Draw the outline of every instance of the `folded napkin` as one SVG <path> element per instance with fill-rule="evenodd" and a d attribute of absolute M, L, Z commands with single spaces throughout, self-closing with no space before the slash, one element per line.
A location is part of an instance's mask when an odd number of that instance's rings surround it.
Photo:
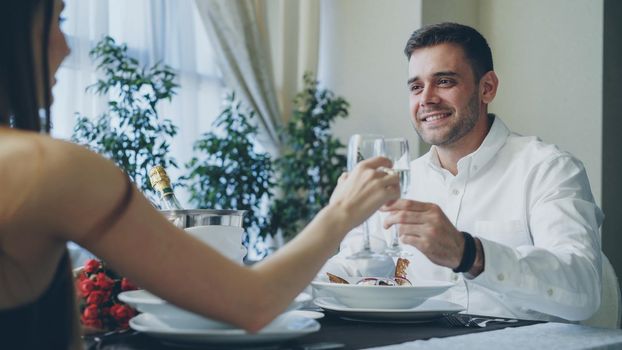
<path fill-rule="evenodd" d="M 227 257 L 239 263 L 242 263 L 242 259 L 246 254 L 246 250 L 241 243 L 244 230 L 240 227 L 213 225 L 207 226 L 199 226 L 186 228 L 185 231 L 196 238 L 209 245 Z"/>

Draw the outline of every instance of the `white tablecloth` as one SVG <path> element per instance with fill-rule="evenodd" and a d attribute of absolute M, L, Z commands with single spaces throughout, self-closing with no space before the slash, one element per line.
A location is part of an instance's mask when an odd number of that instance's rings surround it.
<path fill-rule="evenodd" d="M 437 349 L 441 350 L 450 349 L 501 349 L 505 350 L 518 349 L 572 350 L 579 349 L 622 349 L 622 330 L 589 327 L 580 325 L 559 323 L 544 323 L 535 325 L 513 328 L 507 328 L 499 330 L 444 338 L 434 338 L 427 340 L 420 340 L 395 345 L 373 348 L 387 350 Z"/>

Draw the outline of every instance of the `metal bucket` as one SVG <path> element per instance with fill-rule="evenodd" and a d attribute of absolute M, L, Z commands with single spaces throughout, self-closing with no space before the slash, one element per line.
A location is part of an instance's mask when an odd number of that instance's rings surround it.
<path fill-rule="evenodd" d="M 243 218 L 246 212 L 245 210 L 235 210 L 195 209 L 188 210 L 162 210 L 161 213 L 172 223 L 176 226 L 182 229 L 199 226 L 208 226 L 213 225 L 238 227 L 243 228 Z"/>

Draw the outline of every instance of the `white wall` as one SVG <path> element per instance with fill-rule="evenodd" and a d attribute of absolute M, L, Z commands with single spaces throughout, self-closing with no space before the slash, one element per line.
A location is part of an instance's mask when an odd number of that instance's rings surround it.
<path fill-rule="evenodd" d="M 425 25 L 443 22 L 454 22 L 475 27 L 478 25 L 479 17 L 479 0 L 432 0 L 434 1 L 424 0 L 422 3 L 422 24 Z"/>
<path fill-rule="evenodd" d="M 597 203 L 601 203 L 602 155 L 603 13 L 603 0 L 528 0 L 514 1 L 480 0 L 479 28 L 492 48 L 496 71 L 501 81 L 497 96 L 491 107 L 491 111 L 498 114 L 514 131 L 528 135 L 537 135 L 547 142 L 554 143 L 578 157 L 585 164 Z"/>
<path fill-rule="evenodd" d="M 351 104 L 349 117 L 336 123 L 333 131 L 346 144 L 349 136 L 354 133 L 379 133 L 389 136 L 401 136 L 408 137 L 414 150 L 417 146 L 417 136 L 409 121 L 407 82 L 407 61 L 402 52 L 408 38 L 413 31 L 421 26 L 420 7 L 420 0 L 396 0 L 388 1 L 366 0 L 322 0 L 320 11 L 321 30 L 320 39 L 320 57 L 318 75 L 320 83 L 346 99 Z"/>

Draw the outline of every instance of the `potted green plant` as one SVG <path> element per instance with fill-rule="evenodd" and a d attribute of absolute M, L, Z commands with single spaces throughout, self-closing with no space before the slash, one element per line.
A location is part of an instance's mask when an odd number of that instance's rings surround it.
<path fill-rule="evenodd" d="M 244 218 L 244 226 L 248 234 L 256 235 L 263 231 L 266 224 L 265 216 L 262 212 L 262 205 L 272 198 L 273 178 L 272 159 L 268 153 L 257 151 L 254 143 L 257 133 L 257 126 L 252 123 L 256 113 L 245 109 L 232 92 L 225 98 L 223 110 L 215 120 L 211 131 L 204 134 L 194 145 L 195 156 L 186 164 L 187 174 L 179 180 L 190 193 L 190 202 L 197 208 L 248 210 Z M 248 244 L 248 236 L 244 239 Z"/>
<path fill-rule="evenodd" d="M 332 136 L 330 129 L 333 122 L 338 118 L 347 117 L 349 104 L 342 97 L 336 97 L 332 91 L 321 88 L 311 73 L 306 73 L 304 77 L 304 89 L 296 95 L 294 102 L 295 107 L 292 117 L 280 132 L 285 145 L 285 153 L 275 161 L 275 169 L 278 175 L 277 183 L 281 196 L 274 201 L 270 209 L 270 217 L 267 232 L 273 235 L 280 231 L 285 239 L 295 236 L 327 203 L 340 175 L 345 170 L 346 158 L 341 152 L 344 146 L 338 139 Z"/>
<path fill-rule="evenodd" d="M 178 132 L 171 120 L 162 118 L 157 111 L 158 104 L 164 100 L 171 100 L 179 86 L 174 82 L 175 74 L 169 66 L 157 63 L 149 67 L 139 65 L 137 60 L 129 56 L 125 44 L 118 45 L 113 38 L 106 36 L 89 52 L 97 64 L 97 69 L 104 77 L 86 89 L 100 95 L 109 95 L 108 110 L 94 121 L 77 113 L 77 120 L 72 137 L 73 141 L 84 145 L 114 161 L 135 183 L 144 193 L 154 193 L 148 181 L 148 170 L 158 163 L 166 168 L 177 167 L 175 160 L 169 154 L 170 145 L 169 140 Z"/>

